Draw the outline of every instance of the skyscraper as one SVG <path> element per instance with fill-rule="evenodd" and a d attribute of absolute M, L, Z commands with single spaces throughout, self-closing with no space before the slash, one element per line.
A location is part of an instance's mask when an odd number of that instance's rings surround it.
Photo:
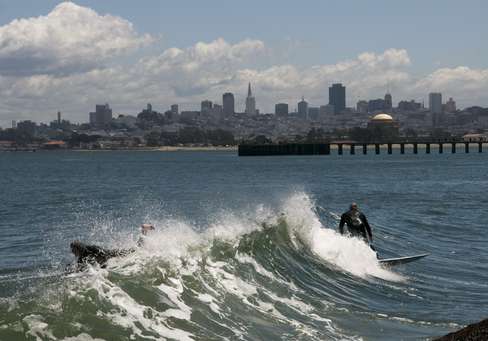
<path fill-rule="evenodd" d="M 89 116 L 91 125 L 98 128 L 101 128 L 110 124 L 112 120 L 112 110 L 109 106 L 109 104 L 104 104 L 106 105 L 96 105 L 96 108 L 95 112 L 90 112 Z"/>
<path fill-rule="evenodd" d="M 392 108 L 392 97 L 390 93 L 386 93 L 384 98 L 384 102 L 385 110 L 391 110 Z"/>
<path fill-rule="evenodd" d="M 249 82 L 248 89 L 248 94 L 246 100 L 246 104 L 245 113 L 249 115 L 255 115 L 256 113 L 256 103 L 255 98 L 252 96 L 251 85 Z"/>
<path fill-rule="evenodd" d="M 442 123 L 443 119 L 442 114 L 443 110 L 442 103 L 442 97 L 441 93 L 430 93 L 429 96 L 429 109 L 432 114 L 432 122 L 434 127 L 438 126 Z"/>
<path fill-rule="evenodd" d="M 223 114 L 226 116 L 232 116 L 235 112 L 235 104 L 234 95 L 231 93 L 224 93 L 222 102 L 223 104 Z"/>
<path fill-rule="evenodd" d="M 446 103 L 444 107 L 446 109 L 443 111 L 449 112 L 451 113 L 456 112 L 456 103 L 451 96 L 448 101 Z"/>
<path fill-rule="evenodd" d="M 280 116 L 287 116 L 289 112 L 288 104 L 286 103 L 279 103 L 275 105 L 275 115 Z"/>
<path fill-rule="evenodd" d="M 179 113 L 179 109 L 178 104 L 173 104 L 172 106 L 171 104 L 170 111 L 171 111 L 173 115 L 178 115 Z"/>
<path fill-rule="evenodd" d="M 341 83 L 337 83 L 329 87 L 329 104 L 334 106 L 334 113 L 339 113 L 343 111 L 346 107 L 346 89 Z"/>
<path fill-rule="evenodd" d="M 211 112 L 213 104 L 212 101 L 208 100 L 205 100 L 201 102 L 201 113 L 203 114 L 207 114 Z"/>
<path fill-rule="evenodd" d="M 301 118 L 307 119 L 308 115 L 308 104 L 304 99 L 303 95 L 302 98 L 303 99 L 299 102 L 298 103 L 298 113 Z"/>
<path fill-rule="evenodd" d="M 442 112 L 442 94 L 440 93 L 430 93 L 429 96 L 429 108 L 432 113 L 437 114 L 441 114 Z"/>

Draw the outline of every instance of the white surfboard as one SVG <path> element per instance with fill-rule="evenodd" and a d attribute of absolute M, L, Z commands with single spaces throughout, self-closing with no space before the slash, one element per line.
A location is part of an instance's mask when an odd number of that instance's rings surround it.
<path fill-rule="evenodd" d="M 393 258 L 381 259 L 378 260 L 381 265 L 388 266 L 393 266 L 400 265 L 412 262 L 420 259 L 425 257 L 429 255 L 429 253 L 424 253 L 426 254 L 422 254 L 410 256 L 406 256 Z"/>

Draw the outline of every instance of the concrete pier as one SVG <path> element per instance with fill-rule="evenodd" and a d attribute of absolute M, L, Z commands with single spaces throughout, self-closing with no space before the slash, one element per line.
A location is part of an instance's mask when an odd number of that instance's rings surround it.
<path fill-rule="evenodd" d="M 438 145 L 438 153 L 441 154 L 444 152 L 444 144 L 451 144 L 451 153 L 456 153 L 458 144 L 464 145 L 464 153 L 470 153 L 470 143 L 478 144 L 478 152 L 482 153 L 484 144 L 488 144 L 488 141 L 474 141 L 452 140 L 416 140 L 410 141 L 403 140 L 399 141 L 377 142 L 367 143 L 349 142 L 309 143 L 273 144 L 265 144 L 261 145 L 249 144 L 245 144 L 239 145 L 238 152 L 238 156 L 256 156 L 279 155 L 331 155 L 331 146 L 337 148 L 337 155 L 343 155 L 344 151 L 344 147 L 349 148 L 349 155 L 356 155 L 356 145 L 362 145 L 362 153 L 366 156 L 369 146 L 374 146 L 375 155 L 381 154 L 381 145 L 387 145 L 387 154 L 394 154 L 393 145 L 400 145 L 400 154 L 405 154 L 405 145 L 412 145 L 412 154 L 418 154 L 419 146 L 425 146 L 425 150 L 426 154 L 431 154 L 431 147 L 434 143 Z"/>

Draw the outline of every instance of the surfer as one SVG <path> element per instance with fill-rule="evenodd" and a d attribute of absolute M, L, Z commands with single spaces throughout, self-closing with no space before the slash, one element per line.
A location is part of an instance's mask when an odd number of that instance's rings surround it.
<path fill-rule="evenodd" d="M 88 264 L 93 264 L 98 263 L 102 268 L 106 266 L 106 262 L 111 258 L 116 257 L 125 256 L 135 251 L 134 249 L 105 249 L 96 245 L 87 245 L 77 240 L 70 243 L 71 252 L 77 257 L 75 269 L 80 270 L 84 268 Z"/>
<path fill-rule="evenodd" d="M 151 224 L 142 224 L 141 227 L 141 235 L 138 240 L 137 242 L 137 246 L 141 248 L 144 244 L 147 237 L 148 232 L 151 231 L 155 230 L 154 226 Z"/>
<path fill-rule="evenodd" d="M 105 267 L 107 262 L 110 258 L 126 256 L 136 251 L 136 248 L 124 249 L 106 249 L 96 245 L 89 245 L 76 240 L 69 244 L 71 251 L 77 258 L 76 263 L 72 264 L 67 267 L 68 272 L 79 271 L 84 269 L 88 263 L 89 264 L 93 265 L 97 263 L 103 268 Z M 152 224 L 141 224 L 141 235 L 137 242 L 137 247 L 142 247 L 149 231 L 151 231 L 155 229 Z"/>
<path fill-rule="evenodd" d="M 341 234 L 345 234 L 344 225 L 347 225 L 348 234 L 354 237 L 358 237 L 362 239 L 369 244 L 374 251 L 376 249 L 371 245 L 373 239 L 371 229 L 366 217 L 363 213 L 359 211 L 357 203 L 352 203 L 349 210 L 342 214 L 339 226 L 339 230 Z"/>

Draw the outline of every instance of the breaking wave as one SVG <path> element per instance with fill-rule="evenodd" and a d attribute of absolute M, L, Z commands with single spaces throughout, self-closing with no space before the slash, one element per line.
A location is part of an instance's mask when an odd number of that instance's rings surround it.
<path fill-rule="evenodd" d="M 335 318 L 351 311 L 365 311 L 371 299 L 363 292 L 377 285 L 395 287 L 395 282 L 407 281 L 404 277 L 380 266 L 373 251 L 361 240 L 342 236 L 324 224 L 315 207 L 313 200 L 304 193 L 295 193 L 283 201 L 280 207 L 273 208 L 260 205 L 251 213 L 222 212 L 204 230 L 182 219 L 167 219 L 152 222 L 157 228 L 143 246 L 129 256 L 110 260 L 107 268 L 91 267 L 82 273 L 71 275 L 46 273 L 25 277 L 29 281 L 35 281 L 28 292 L 23 291 L 0 301 L 0 339 L 75 340 L 105 340 L 125 339 L 148 340 L 173 339 L 177 340 L 286 339 L 293 340 L 360 339 L 348 332 L 348 328 L 335 323 Z M 133 246 L 136 236 L 118 241 L 121 246 Z"/>

